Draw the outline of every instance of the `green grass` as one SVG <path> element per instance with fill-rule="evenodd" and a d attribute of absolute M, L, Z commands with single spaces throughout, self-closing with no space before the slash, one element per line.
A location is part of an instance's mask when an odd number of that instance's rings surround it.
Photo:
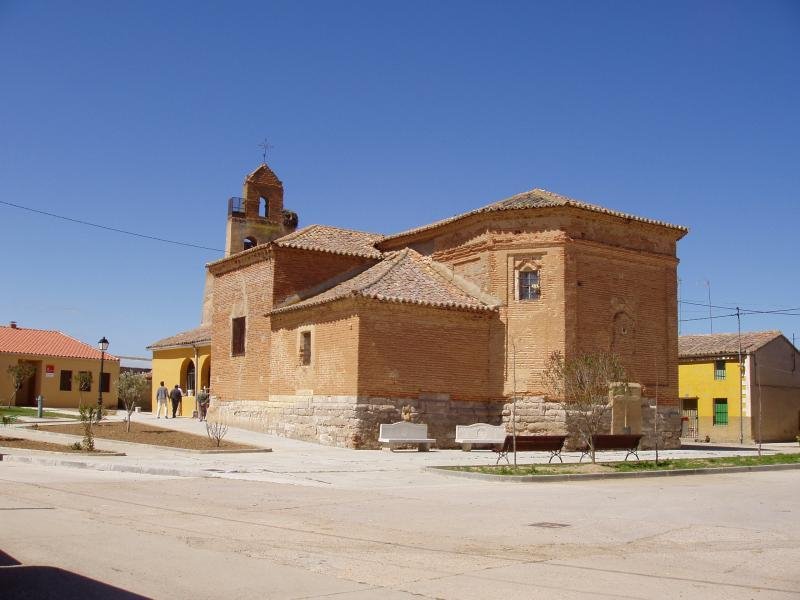
<path fill-rule="evenodd" d="M 759 456 L 735 456 L 712 458 L 660 459 L 658 465 L 653 461 L 633 461 L 608 463 L 558 464 L 521 465 L 517 467 L 501 465 L 497 466 L 467 466 L 447 467 L 454 470 L 489 474 L 518 476 L 529 475 L 553 475 L 587 473 L 602 473 L 674 470 L 784 464 L 800 464 L 800 454 L 772 454 Z"/>
<path fill-rule="evenodd" d="M 800 454 L 772 454 L 759 456 L 736 456 L 712 458 L 684 459 L 669 459 L 661 461 L 656 465 L 654 461 L 633 461 L 611 464 L 616 471 L 623 472 L 654 470 L 672 470 L 717 467 L 750 466 L 800 463 Z"/>
<path fill-rule="evenodd" d="M 27 417 L 37 417 L 37 409 L 32 407 L 23 407 L 13 406 L 11 407 L 0 407 L 0 417 L 5 416 L 11 416 L 18 417 L 22 416 Z M 62 419 L 77 419 L 76 415 L 54 411 L 43 410 L 43 418 Z"/>

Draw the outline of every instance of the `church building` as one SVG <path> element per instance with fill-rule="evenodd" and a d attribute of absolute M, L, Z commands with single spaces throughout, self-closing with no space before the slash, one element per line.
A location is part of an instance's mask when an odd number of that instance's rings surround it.
<path fill-rule="evenodd" d="M 677 268 L 676 246 L 687 228 L 619 212 L 536 189 L 439 221 L 387 236 L 322 225 L 298 226 L 298 215 L 285 209 L 283 184 L 265 163 L 245 177 L 243 197 L 228 200 L 226 256 L 207 265 L 201 328 L 176 338 L 197 345 L 210 338 L 210 357 L 202 363 L 212 393 L 212 416 L 234 425 L 319 443 L 356 448 L 376 448 L 379 424 L 405 419 L 426 424 L 440 447 L 453 446 L 455 425 L 481 422 L 510 425 L 510 400 L 516 396 L 518 433 L 562 432 L 569 428 L 563 410 L 545 396 L 540 375 L 551 352 L 559 351 L 567 357 L 588 351 L 612 351 L 620 355 L 637 396 L 625 424 L 644 434 L 643 447 L 653 443 L 654 397 L 658 397 L 660 447 L 678 447 L 681 424 L 678 399 Z M 175 348 L 174 335 L 160 346 Z"/>

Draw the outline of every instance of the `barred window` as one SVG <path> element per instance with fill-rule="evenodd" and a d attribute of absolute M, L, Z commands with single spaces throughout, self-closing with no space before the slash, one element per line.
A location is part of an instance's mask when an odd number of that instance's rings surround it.
<path fill-rule="evenodd" d="M 60 391 L 72 391 L 72 384 L 73 372 L 70 370 L 60 370 Z"/>
<path fill-rule="evenodd" d="M 311 365 L 311 331 L 306 331 L 301 333 L 301 340 L 300 359 L 302 365 Z"/>
<path fill-rule="evenodd" d="M 726 362 L 723 360 L 715 360 L 714 367 L 714 380 L 726 380 Z"/>

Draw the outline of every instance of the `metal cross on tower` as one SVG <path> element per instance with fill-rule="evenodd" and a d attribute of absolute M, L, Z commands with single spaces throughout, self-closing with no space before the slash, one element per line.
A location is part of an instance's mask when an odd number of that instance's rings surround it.
<path fill-rule="evenodd" d="M 263 142 L 257 146 L 262 149 L 262 162 L 266 165 L 266 159 L 270 150 L 275 147 L 269 143 L 267 138 L 264 138 Z"/>

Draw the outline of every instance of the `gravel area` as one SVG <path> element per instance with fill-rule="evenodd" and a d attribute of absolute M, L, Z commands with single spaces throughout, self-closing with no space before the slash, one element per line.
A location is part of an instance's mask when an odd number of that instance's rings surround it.
<path fill-rule="evenodd" d="M 131 423 L 131 432 L 126 432 L 126 423 L 119 421 L 108 421 L 95 425 L 93 429 L 96 438 L 106 439 L 192 450 L 210 450 L 217 449 L 216 443 L 212 441 L 207 437 L 159 427 L 135 421 Z M 83 436 L 83 427 L 79 424 L 63 424 L 57 425 L 38 426 L 38 430 Z M 256 447 L 228 442 L 223 439 L 219 449 L 231 450 L 236 449 L 241 450 Z"/>

